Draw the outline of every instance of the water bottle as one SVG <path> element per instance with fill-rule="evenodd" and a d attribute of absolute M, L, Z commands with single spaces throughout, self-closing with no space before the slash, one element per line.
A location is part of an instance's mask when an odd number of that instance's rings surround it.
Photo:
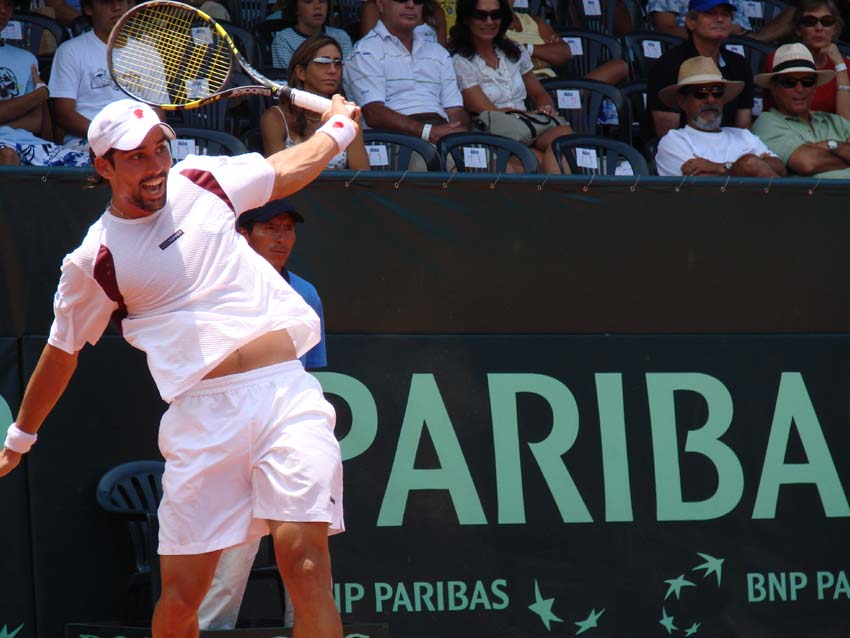
<path fill-rule="evenodd" d="M 598 115 L 598 124 L 611 126 L 619 124 L 619 121 L 616 106 L 613 101 L 608 98 L 603 98 Z"/>

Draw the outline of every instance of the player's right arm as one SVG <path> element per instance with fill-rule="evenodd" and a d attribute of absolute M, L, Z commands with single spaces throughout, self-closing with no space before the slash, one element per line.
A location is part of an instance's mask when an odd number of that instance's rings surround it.
<path fill-rule="evenodd" d="M 30 434 L 36 433 L 63 393 L 76 368 L 78 357 L 78 352 L 70 354 L 61 349 L 48 344 L 44 349 L 27 386 L 16 423 L 19 429 Z M 0 452 L 0 477 L 9 473 L 19 464 L 23 455 L 4 447 Z"/>

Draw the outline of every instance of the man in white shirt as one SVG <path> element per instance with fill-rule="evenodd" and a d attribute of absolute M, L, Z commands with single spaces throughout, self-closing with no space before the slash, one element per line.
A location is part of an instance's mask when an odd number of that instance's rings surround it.
<path fill-rule="evenodd" d="M 464 108 L 451 58 L 446 50 L 415 28 L 422 23 L 422 0 L 376 0 L 380 19 L 375 27 L 355 45 L 351 58 L 344 67 L 344 85 L 347 96 L 361 106 L 367 125 L 372 128 L 399 132 L 423 139 L 434 144 L 446 134 L 469 130 L 469 118 Z"/>
<path fill-rule="evenodd" d="M 159 427 L 159 448 L 165 459 L 162 499 L 158 511 L 162 592 L 154 611 L 152 638 L 198 638 L 197 611 L 213 577 L 222 549 L 272 534 L 280 572 L 295 604 L 296 634 L 305 638 L 342 638 L 342 626 L 332 593 L 328 535 L 343 531 L 341 453 L 333 431 L 335 415 L 317 380 L 296 360 L 320 340 L 319 318 L 306 302 L 236 231 L 235 221 L 243 212 L 293 193 L 315 179 L 333 156 L 348 146 L 357 134 L 358 110 L 336 94 L 325 123 L 310 140 L 265 159 L 257 153 L 230 157 L 191 156 L 172 167 L 168 141 L 176 136 L 147 104 L 125 99 L 108 104 L 91 122 L 88 138 L 98 176 L 109 184 L 112 198 L 105 212 L 93 223 L 79 247 L 65 257 L 54 303 L 55 317 L 48 340 L 27 387 L 15 422 L 9 427 L 0 456 L 0 477 L 12 472 L 37 440 L 36 434 L 69 383 L 85 343 L 96 344 L 111 319 L 129 343 L 146 353 L 148 366 L 163 399 L 170 404 Z"/>
<path fill-rule="evenodd" d="M 49 85 L 51 96 L 54 100 L 54 110 L 56 122 L 65 133 L 63 143 L 87 151 L 85 140 L 90 121 L 106 104 L 126 97 L 112 79 L 107 64 L 106 44 L 112 27 L 128 9 L 128 0 L 82 0 L 83 12 L 91 18 L 93 29 L 60 45 L 55 54 Z"/>
<path fill-rule="evenodd" d="M 668 106 L 679 108 L 686 115 L 686 126 L 671 130 L 660 140 L 655 158 L 659 176 L 718 176 L 727 175 L 761 177 L 775 177 L 787 174 L 784 163 L 764 145 L 762 141 L 746 129 L 722 126 L 722 106 L 733 99 L 744 89 L 744 82 L 725 80 L 713 60 L 708 57 L 695 57 L 684 61 L 679 70 L 678 83 L 664 88 L 659 92 L 659 99 Z"/>

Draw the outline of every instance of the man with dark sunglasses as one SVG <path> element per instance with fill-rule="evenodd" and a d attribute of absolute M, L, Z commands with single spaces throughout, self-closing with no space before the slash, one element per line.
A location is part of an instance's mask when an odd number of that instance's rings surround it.
<path fill-rule="evenodd" d="M 720 176 L 727 175 L 761 177 L 777 177 L 786 175 L 784 163 L 747 129 L 722 126 L 722 106 L 736 97 L 744 88 L 744 82 L 725 80 L 710 57 L 694 57 L 684 62 L 680 68 L 678 82 L 661 90 L 658 98 L 664 103 L 682 110 L 687 123 L 681 128 L 671 130 L 660 140 L 656 160 L 659 176 Z"/>
<path fill-rule="evenodd" d="M 710 57 L 720 70 L 724 79 L 743 82 L 744 88 L 735 99 L 727 102 L 723 110 L 723 125 L 741 128 L 751 127 L 753 101 L 752 74 L 749 64 L 742 56 L 723 48 L 723 44 L 731 34 L 733 17 L 737 7 L 729 0 L 690 0 L 685 18 L 685 25 L 689 34 L 687 41 L 678 46 L 668 49 L 650 69 L 648 80 L 647 108 L 651 113 L 656 136 L 660 138 L 670 130 L 683 125 L 679 108 L 665 104 L 658 99 L 659 92 L 665 87 L 675 84 L 680 67 L 684 61 L 697 56 Z"/>
<path fill-rule="evenodd" d="M 350 60 L 344 68 L 344 83 L 346 95 L 360 105 L 367 125 L 372 128 L 399 132 L 418 137 L 433 144 L 446 134 L 468 130 L 469 122 L 458 85 L 453 64 L 447 51 L 416 28 L 422 21 L 422 0 L 376 0 L 380 19 L 376 26 L 356 44 Z"/>
<path fill-rule="evenodd" d="M 775 106 L 761 115 L 753 126 L 753 130 L 786 164 L 791 173 L 821 178 L 850 179 L 850 122 L 836 114 L 810 110 L 816 87 L 831 81 L 835 74 L 833 70 L 817 70 L 812 56 L 806 45 L 795 43 L 782 46 L 776 51 L 771 72 L 759 74 L 755 78 L 756 84 L 770 91 Z"/>

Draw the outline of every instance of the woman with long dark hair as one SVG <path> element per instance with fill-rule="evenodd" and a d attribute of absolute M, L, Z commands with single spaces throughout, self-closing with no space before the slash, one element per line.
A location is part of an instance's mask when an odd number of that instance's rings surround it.
<path fill-rule="evenodd" d="M 342 67 L 342 49 L 335 39 L 325 35 L 317 35 L 309 38 L 294 51 L 288 70 L 289 86 L 329 98 L 336 93 L 341 93 Z M 267 109 L 260 118 L 264 152 L 266 156 L 303 142 L 311 137 L 322 124 L 320 115 L 288 103 Z M 349 147 L 334 157 L 327 167 L 333 169 L 369 170 L 370 166 L 363 138 L 362 129 L 358 129 L 358 135 Z"/>
<path fill-rule="evenodd" d="M 347 59 L 351 53 L 352 45 L 350 38 L 346 31 L 327 25 L 330 9 L 330 0 L 285 0 L 284 16 L 290 26 L 278 32 L 274 36 L 271 47 L 273 66 L 281 68 L 287 68 L 294 52 L 306 39 L 313 35 L 326 35 L 335 39 L 341 47 L 343 59 Z"/>
<path fill-rule="evenodd" d="M 808 48 L 814 58 L 816 70 L 835 70 L 835 79 L 817 88 L 811 106 L 811 110 L 834 113 L 850 120 L 850 79 L 847 67 L 850 61 L 842 56 L 836 44 L 843 27 L 843 21 L 839 11 L 832 0 L 800 0 L 796 7 L 792 20 L 795 37 Z M 773 53 L 764 59 L 763 69 L 770 71 L 773 67 Z M 765 110 L 773 105 L 770 95 L 766 94 L 764 101 Z"/>
<path fill-rule="evenodd" d="M 451 31 L 449 46 L 466 110 L 474 114 L 497 111 L 535 116 L 539 114 L 544 122 L 548 122 L 548 128 L 542 128 L 530 142 L 531 149 L 538 156 L 545 173 L 561 173 L 560 169 L 550 147 L 554 138 L 574 132 L 571 128 L 555 120 L 556 111 L 551 97 L 535 76 L 528 52 L 505 35 L 512 18 L 512 10 L 507 0 L 457 0 L 457 21 Z M 535 109 L 529 113 L 525 104 L 527 96 Z"/>

